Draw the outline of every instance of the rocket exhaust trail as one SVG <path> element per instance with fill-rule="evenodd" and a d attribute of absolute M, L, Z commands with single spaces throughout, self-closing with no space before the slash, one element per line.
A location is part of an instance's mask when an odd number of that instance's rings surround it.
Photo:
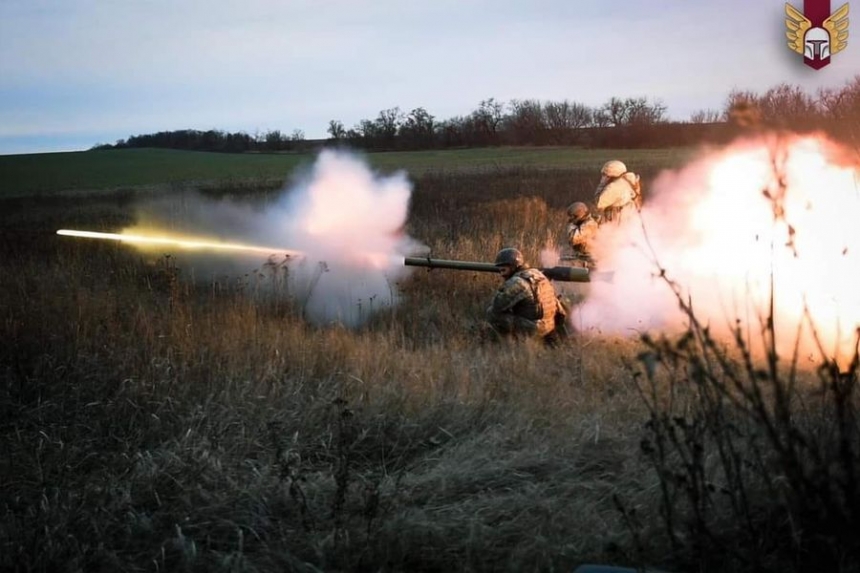
<path fill-rule="evenodd" d="M 108 240 L 137 244 L 174 246 L 190 249 L 226 250 L 263 253 L 269 255 L 278 253 L 291 257 L 305 256 L 303 252 L 293 250 L 225 242 L 212 242 L 192 238 L 182 239 L 160 236 L 108 233 L 60 229 L 57 235 Z M 387 265 L 386 258 L 395 265 L 418 266 L 497 272 L 493 263 L 485 263 L 465 261 L 455 261 L 414 257 L 387 257 L 378 254 L 364 253 L 370 267 L 383 268 Z M 584 269 L 565 267 L 557 267 L 549 269 L 542 269 L 551 279 L 569 282 L 591 282 L 590 273 Z M 595 275 L 596 280 L 611 280 L 611 275 L 602 273 L 607 276 Z"/>
<path fill-rule="evenodd" d="M 145 235 L 125 233 L 108 233 L 77 230 L 61 229 L 56 232 L 58 235 L 116 241 L 125 243 L 143 245 L 159 245 L 180 247 L 190 249 L 227 250 L 245 252 L 255 252 L 269 255 L 278 254 L 296 258 L 307 257 L 307 252 L 289 249 L 237 243 L 208 241 L 192 237 L 183 239 L 168 237 L 161 235 Z M 384 268 L 391 264 L 398 265 L 408 264 L 403 256 L 396 256 L 390 257 L 383 254 L 361 253 L 364 263 L 373 268 Z"/>
<path fill-rule="evenodd" d="M 267 254 L 283 254 L 289 256 L 302 256 L 302 252 L 288 249 L 236 243 L 208 241 L 193 238 L 183 239 L 160 236 L 153 236 L 130 234 L 107 233 L 64 229 L 59 229 L 57 235 L 118 241 L 132 244 L 173 246 L 192 249 L 227 250 L 233 251 L 252 252 Z"/>
<path fill-rule="evenodd" d="M 212 200 L 197 193 L 177 195 L 157 194 L 134 206 L 135 227 L 117 229 L 112 233 L 95 233 L 53 229 L 61 236 L 120 242 L 127 247 L 156 254 L 172 250 L 188 259 L 181 262 L 188 270 L 183 277 L 250 275 L 248 269 L 255 266 L 254 275 L 273 278 L 251 294 L 266 290 L 269 295 L 301 304 L 302 312 L 309 322 L 319 325 L 338 323 L 348 327 L 360 326 L 375 313 L 397 305 L 404 295 L 398 289 L 399 281 L 410 276 L 402 257 L 393 262 L 389 257 L 425 247 L 404 233 L 412 186 L 404 170 L 385 175 L 373 171 L 360 156 L 343 150 L 323 149 L 312 165 L 294 171 L 274 201 L 267 200 L 263 209 L 254 201 L 227 199 Z M 269 264 L 286 258 L 288 266 Z"/>

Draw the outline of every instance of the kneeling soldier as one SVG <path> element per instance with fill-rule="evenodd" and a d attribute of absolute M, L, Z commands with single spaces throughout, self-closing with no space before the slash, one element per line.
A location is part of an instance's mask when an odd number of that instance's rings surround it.
<path fill-rule="evenodd" d="M 514 248 L 506 248 L 499 251 L 495 263 L 504 281 L 486 311 L 488 322 L 498 334 L 526 337 L 535 337 L 549 343 L 555 342 L 560 334 L 557 330 L 558 325 L 564 327 L 565 313 L 552 284 L 540 270 L 531 267 L 525 263 L 522 253 Z"/>

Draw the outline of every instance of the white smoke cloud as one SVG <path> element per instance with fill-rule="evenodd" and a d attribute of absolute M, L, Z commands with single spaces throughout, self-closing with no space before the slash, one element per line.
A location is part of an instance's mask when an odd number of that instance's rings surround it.
<path fill-rule="evenodd" d="M 186 196 L 177 204 L 175 199 L 162 199 L 140 207 L 139 224 L 124 232 L 157 234 L 166 230 L 221 241 L 239 242 L 273 247 L 271 258 L 255 253 L 234 254 L 217 251 L 179 254 L 198 278 L 254 272 L 266 277 L 258 281 L 258 287 L 282 289 L 301 305 L 307 319 L 316 324 L 337 322 L 350 327 L 362 324 L 376 311 L 398 304 L 397 283 L 411 271 L 403 263 L 403 257 L 423 247 L 404 233 L 412 187 L 404 171 L 386 175 L 372 172 L 360 157 L 345 151 L 323 150 L 311 167 L 301 172 L 276 200 L 260 205 Z M 302 252 L 300 257 L 284 257 L 285 250 Z"/>
<path fill-rule="evenodd" d="M 660 267 L 682 288 L 682 297 L 690 299 L 697 317 L 722 333 L 738 319 L 753 333 L 753 342 L 759 341 L 760 318 L 768 312 L 771 272 L 774 280 L 774 312 L 780 353 L 791 352 L 806 304 L 829 357 L 843 360 L 851 355 L 854 331 L 860 324 L 860 234 L 856 223 L 860 220 L 860 201 L 856 165 L 845 164 L 846 151 L 819 137 L 768 137 L 738 142 L 722 150 L 707 153 L 680 170 L 663 172 L 655 179 L 640 216 L 631 217 L 618 226 L 603 225 L 596 247 L 601 269 L 614 271 L 614 283 L 592 283 L 589 302 L 584 306 L 582 320 L 589 327 L 617 333 L 655 329 L 672 331 L 686 321 L 668 284 L 657 276 Z M 820 356 L 807 330 L 800 343 L 803 355 Z M 775 173 L 782 173 L 785 192 L 782 196 Z M 775 219 L 775 208 L 785 215 Z"/>

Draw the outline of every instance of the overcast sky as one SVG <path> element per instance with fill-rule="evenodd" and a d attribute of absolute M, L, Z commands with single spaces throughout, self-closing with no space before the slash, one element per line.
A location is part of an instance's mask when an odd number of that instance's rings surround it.
<path fill-rule="evenodd" d="M 302 130 L 309 139 L 325 137 L 329 120 L 338 119 L 348 128 L 396 105 L 406 112 L 422 106 L 439 120 L 469 113 L 488 97 L 507 103 L 513 99 L 570 100 L 597 107 L 613 96 L 660 99 L 673 119 L 686 120 L 696 109 L 720 109 L 731 89 L 765 90 L 785 81 L 813 93 L 821 86 L 840 87 L 860 71 L 860 14 L 853 16 L 848 46 L 818 72 L 786 47 L 783 0 L 595 0 L 590 2 L 557 0 L 0 0 L 0 154 L 80 150 L 126 137 L 165 130 L 192 129 L 254 132 Z M 832 11 L 843 4 L 833 0 Z M 802 0 L 792 2 L 802 11 Z"/>

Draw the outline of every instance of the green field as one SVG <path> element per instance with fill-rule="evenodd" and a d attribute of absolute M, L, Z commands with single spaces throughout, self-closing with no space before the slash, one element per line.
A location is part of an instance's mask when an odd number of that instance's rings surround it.
<path fill-rule="evenodd" d="M 80 192 L 107 192 L 125 189 L 195 184 L 276 186 L 286 181 L 292 171 L 298 166 L 311 163 L 316 156 L 312 153 L 270 154 L 228 154 L 161 149 L 123 149 L 77 152 L 0 156 L 0 199 L 36 195 L 44 196 Z M 690 149 L 626 150 L 607 150 L 553 147 L 549 148 L 489 148 L 435 151 L 370 153 L 365 155 L 372 166 L 383 171 L 406 169 L 412 176 L 434 171 L 480 171 L 522 167 L 545 169 L 592 169 L 596 173 L 607 159 L 622 157 L 632 166 L 667 167 L 677 166 L 694 152 Z"/>

